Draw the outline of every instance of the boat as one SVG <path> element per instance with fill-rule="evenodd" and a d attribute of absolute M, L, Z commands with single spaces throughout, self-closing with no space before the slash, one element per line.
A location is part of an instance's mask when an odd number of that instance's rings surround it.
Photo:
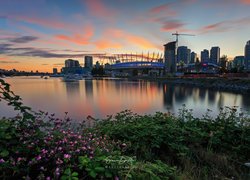
<path fill-rule="evenodd" d="M 3 75 L 0 75 L 0 78 L 5 78 L 7 76 Z"/>

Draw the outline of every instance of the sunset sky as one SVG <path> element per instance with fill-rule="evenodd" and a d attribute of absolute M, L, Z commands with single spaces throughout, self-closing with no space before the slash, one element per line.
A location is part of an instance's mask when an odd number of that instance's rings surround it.
<path fill-rule="evenodd" d="M 231 58 L 237 55 L 243 55 L 246 42 L 250 39 L 250 0 L 157 0 L 0 0 L 0 69 L 34 70 L 51 72 L 53 67 L 61 68 L 65 59 L 69 58 L 78 59 L 82 65 L 84 54 L 111 53 L 154 53 L 163 53 L 163 44 L 175 40 L 175 36 L 170 35 L 174 32 L 195 34 L 197 36 L 192 37 L 184 36 L 180 37 L 179 45 L 185 45 L 200 55 L 200 51 L 206 48 L 210 50 L 211 46 L 220 46 L 221 50 L 221 54 L 225 54 Z"/>

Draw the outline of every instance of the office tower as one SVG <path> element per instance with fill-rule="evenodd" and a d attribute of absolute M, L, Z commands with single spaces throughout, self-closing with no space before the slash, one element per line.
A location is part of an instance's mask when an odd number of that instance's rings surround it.
<path fill-rule="evenodd" d="M 68 68 L 76 67 L 80 67 L 79 61 L 71 59 L 67 59 L 69 60 L 65 60 L 65 67 Z"/>
<path fill-rule="evenodd" d="M 189 64 L 191 60 L 191 49 L 188 49 L 187 52 L 187 64 Z"/>
<path fill-rule="evenodd" d="M 53 74 L 57 74 L 58 73 L 57 68 L 53 68 Z"/>
<path fill-rule="evenodd" d="M 245 54 L 244 58 L 245 60 L 244 65 L 245 63 L 245 70 L 246 68 L 249 72 L 250 68 L 250 40 L 246 43 L 245 48 Z"/>
<path fill-rule="evenodd" d="M 233 61 L 233 67 L 235 68 L 239 68 L 244 66 L 244 58 L 245 60 L 244 56 L 236 56 Z"/>
<path fill-rule="evenodd" d="M 209 51 L 207 49 L 203 49 L 205 50 L 201 51 L 201 62 L 204 63 L 208 63 L 209 61 Z"/>
<path fill-rule="evenodd" d="M 84 59 L 84 67 L 87 68 L 92 69 L 93 67 L 93 57 L 91 56 L 85 56 Z"/>
<path fill-rule="evenodd" d="M 190 63 L 195 63 L 197 58 L 197 54 L 194 52 L 192 52 L 191 55 Z"/>
<path fill-rule="evenodd" d="M 167 72 L 174 73 L 176 72 L 176 55 L 175 57 L 176 53 L 176 41 L 172 41 L 174 42 L 170 42 L 164 45 L 164 61 Z"/>
<path fill-rule="evenodd" d="M 188 50 L 187 46 L 179 46 L 177 50 L 177 63 L 180 63 L 181 61 L 185 63 L 186 64 L 188 64 Z"/>
<path fill-rule="evenodd" d="M 214 64 L 218 64 L 219 63 L 220 55 L 220 48 L 218 47 L 212 47 L 210 51 L 210 62 Z"/>

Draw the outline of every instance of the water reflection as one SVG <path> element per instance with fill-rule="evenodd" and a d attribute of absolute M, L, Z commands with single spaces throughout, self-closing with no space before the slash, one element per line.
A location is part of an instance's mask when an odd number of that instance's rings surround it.
<path fill-rule="evenodd" d="M 93 99 L 93 81 L 91 80 L 86 80 L 84 81 L 85 85 L 85 91 L 87 95 L 86 97 L 91 99 L 92 97 Z"/>
<path fill-rule="evenodd" d="M 207 109 L 213 110 L 214 115 L 218 113 L 219 108 L 225 106 L 239 106 L 246 110 L 250 108 L 250 98 L 248 95 L 244 95 L 201 88 L 178 86 L 171 84 L 157 82 L 139 81 L 134 81 L 114 79 L 84 80 L 73 82 L 64 82 L 57 78 L 45 80 L 43 79 L 31 79 L 14 77 L 7 79 L 7 82 L 11 84 L 14 91 L 23 98 L 25 104 L 32 107 L 36 110 L 40 109 L 46 111 L 53 113 L 60 114 L 64 112 L 69 112 L 69 115 L 73 118 L 81 120 L 85 118 L 89 115 L 96 118 L 102 118 L 115 113 L 128 109 L 140 114 L 150 113 L 154 113 L 158 111 L 165 112 L 169 110 L 176 114 L 184 103 L 188 109 L 193 109 L 196 116 L 200 116 L 205 113 Z M 13 112 L 7 106 L 0 102 L 0 116 L 13 116 Z"/>
<path fill-rule="evenodd" d="M 64 82 L 65 84 L 67 96 L 70 98 L 75 97 L 79 97 L 80 95 L 80 88 L 79 81 L 74 81 L 76 82 Z"/>

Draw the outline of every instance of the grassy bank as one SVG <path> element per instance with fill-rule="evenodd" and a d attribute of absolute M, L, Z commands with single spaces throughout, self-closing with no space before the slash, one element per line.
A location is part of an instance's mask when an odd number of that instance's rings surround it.
<path fill-rule="evenodd" d="M 106 119 L 97 121 L 94 127 L 86 128 L 84 122 L 77 125 L 71 124 L 72 120 L 65 115 L 65 119 L 57 119 L 54 114 L 48 114 L 44 112 L 35 112 L 23 105 L 20 97 L 15 95 L 4 81 L 0 79 L 0 100 L 8 101 L 8 104 L 20 112 L 20 116 L 0 120 L 0 179 L 123 179 L 229 179 L 233 177 L 237 179 L 247 178 L 248 168 L 243 164 L 250 161 L 250 120 L 242 114 L 238 114 L 234 108 L 221 109 L 221 113 L 214 119 L 206 115 L 199 119 L 193 117 L 191 112 L 184 107 L 176 117 L 170 114 L 157 113 L 152 115 L 138 115 L 128 111 L 124 111 Z"/>

